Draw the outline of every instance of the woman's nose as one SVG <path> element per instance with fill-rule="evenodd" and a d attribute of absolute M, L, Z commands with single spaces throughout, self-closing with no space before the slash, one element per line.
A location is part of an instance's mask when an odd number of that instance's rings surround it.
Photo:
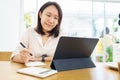
<path fill-rule="evenodd" d="M 51 23 L 55 21 L 54 18 L 55 17 L 50 17 L 49 19 L 49 23 L 50 21 Z"/>

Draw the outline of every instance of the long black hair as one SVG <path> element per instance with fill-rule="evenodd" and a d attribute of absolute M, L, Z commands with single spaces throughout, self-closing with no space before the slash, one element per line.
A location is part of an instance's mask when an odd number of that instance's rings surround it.
<path fill-rule="evenodd" d="M 61 21 L 62 19 L 62 12 L 61 8 L 59 4 L 55 2 L 49 2 L 51 1 L 47 2 L 39 9 L 38 16 L 37 24 L 36 31 L 36 32 L 40 34 L 45 35 L 45 34 L 42 27 L 41 22 L 41 18 L 39 16 L 40 11 L 42 13 L 45 9 L 46 8 L 52 5 L 54 5 L 58 10 L 59 17 L 58 22 L 58 24 L 54 27 L 56 28 L 53 28 L 50 32 L 49 30 L 50 35 L 48 36 L 50 36 L 54 35 L 52 36 L 57 37 L 59 34 Z"/>

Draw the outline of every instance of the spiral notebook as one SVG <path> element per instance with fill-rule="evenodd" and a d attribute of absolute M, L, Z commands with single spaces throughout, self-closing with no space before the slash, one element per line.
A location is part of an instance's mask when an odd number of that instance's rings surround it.
<path fill-rule="evenodd" d="M 16 71 L 19 73 L 25 74 L 38 77 L 43 78 L 50 76 L 58 72 L 57 71 L 57 70 L 50 69 L 46 68 L 38 67 L 25 67 L 27 68 L 23 68 Z"/>

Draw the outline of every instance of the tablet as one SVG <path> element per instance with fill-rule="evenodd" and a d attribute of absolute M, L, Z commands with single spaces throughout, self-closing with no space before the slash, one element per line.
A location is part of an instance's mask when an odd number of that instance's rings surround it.
<path fill-rule="evenodd" d="M 90 57 L 92 53 L 93 52 L 96 45 L 99 39 L 97 38 L 90 38 L 78 37 L 74 37 L 62 36 L 59 40 L 54 56 L 51 64 L 51 68 L 54 69 L 59 70 L 57 71 L 70 70 L 75 69 L 86 68 L 95 67 L 95 66 Z"/>

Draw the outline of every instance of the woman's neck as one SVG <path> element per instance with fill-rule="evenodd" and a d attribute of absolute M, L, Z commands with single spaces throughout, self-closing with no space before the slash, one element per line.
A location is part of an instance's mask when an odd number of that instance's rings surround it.
<path fill-rule="evenodd" d="M 46 35 L 42 35 L 42 42 L 44 46 L 49 38 L 49 34 L 44 34 Z"/>

